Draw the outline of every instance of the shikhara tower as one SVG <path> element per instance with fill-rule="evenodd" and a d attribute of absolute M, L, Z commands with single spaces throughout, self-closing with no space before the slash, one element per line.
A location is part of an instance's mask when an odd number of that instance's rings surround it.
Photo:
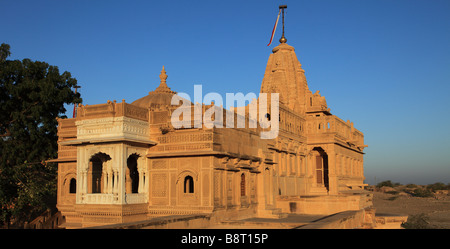
<path fill-rule="evenodd" d="M 255 217 L 283 217 L 290 213 L 303 214 L 330 214 L 350 210 L 363 210 L 372 206 L 370 194 L 364 190 L 363 158 L 364 136 L 350 121 L 344 121 L 331 113 L 324 97 L 317 92 L 313 94 L 309 89 L 304 71 L 292 46 L 288 45 L 283 34 L 280 44 L 273 49 L 269 57 L 261 86 L 261 93 L 279 93 L 280 100 L 279 117 L 267 115 L 268 118 L 278 118 L 280 122 L 278 138 L 266 140 L 259 137 L 260 128 L 190 128 L 176 129 L 171 124 L 171 114 L 177 107 L 171 105 L 171 98 L 177 94 L 167 86 L 168 75 L 163 67 L 161 72 L 159 87 L 145 96 L 131 103 L 111 101 L 95 105 L 82 105 L 78 108 L 77 117 L 69 119 L 59 119 L 58 136 L 58 158 L 51 161 L 58 163 L 58 209 L 65 218 L 64 227 L 71 228 L 94 226 L 144 220 L 160 216 L 194 214 L 206 214 L 214 221 Z M 211 106 L 203 104 L 202 114 Z"/>

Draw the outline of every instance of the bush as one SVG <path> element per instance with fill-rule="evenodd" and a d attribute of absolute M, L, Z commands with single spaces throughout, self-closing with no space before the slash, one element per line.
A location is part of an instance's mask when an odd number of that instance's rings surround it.
<path fill-rule="evenodd" d="M 414 190 L 412 194 L 414 195 L 412 196 L 419 197 L 432 197 L 434 196 L 433 192 L 429 189 L 424 189 L 418 188 Z"/>
<path fill-rule="evenodd" d="M 385 181 L 384 181 L 377 184 L 376 187 L 379 188 L 386 186 L 387 187 L 394 187 L 394 184 L 389 180 Z"/>
<path fill-rule="evenodd" d="M 426 214 L 422 213 L 421 214 L 413 215 L 409 216 L 407 220 L 408 221 L 404 223 L 403 222 L 401 226 L 406 229 L 428 229 L 432 228 L 429 224 L 429 218 Z"/>
<path fill-rule="evenodd" d="M 392 180 L 387 180 L 382 182 L 381 182 L 376 185 L 376 188 L 380 188 L 385 186 L 386 187 L 393 187 L 391 188 L 397 187 L 402 185 L 399 183 L 394 183 L 390 181 Z"/>
<path fill-rule="evenodd" d="M 437 182 L 437 183 L 427 185 L 427 187 L 425 188 L 432 190 L 430 191 L 436 192 L 436 190 L 444 190 L 448 189 L 448 185 L 447 187 L 444 183 Z"/>

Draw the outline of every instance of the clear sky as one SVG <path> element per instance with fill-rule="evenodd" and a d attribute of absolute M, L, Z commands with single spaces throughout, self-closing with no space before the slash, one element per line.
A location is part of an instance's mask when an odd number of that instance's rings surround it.
<path fill-rule="evenodd" d="M 164 64 L 168 75 L 167 84 L 175 91 L 193 94 L 193 84 L 202 84 L 204 93 L 217 92 L 224 95 L 228 92 L 259 93 L 268 57 L 281 35 L 280 25 L 271 46 L 267 46 L 280 4 L 288 4 L 285 18 L 287 43 L 293 46 L 306 74 L 310 90 L 314 92 L 318 89 L 326 99 L 332 113 L 344 120 L 350 119 L 365 135 L 365 168 L 366 182 L 371 184 L 385 180 L 403 183 L 427 184 L 437 182 L 450 183 L 450 115 L 450 0 L 388 0 L 240 1 L 193 0 L 165 1 L 94 1 L 2 0 L 0 19 L 0 43 L 11 44 L 11 59 L 28 58 L 47 62 L 71 73 L 78 81 L 84 104 L 97 104 L 112 100 L 132 102 L 158 87 L 160 70 Z M 67 115 L 71 117 L 72 111 L 69 105 Z"/>

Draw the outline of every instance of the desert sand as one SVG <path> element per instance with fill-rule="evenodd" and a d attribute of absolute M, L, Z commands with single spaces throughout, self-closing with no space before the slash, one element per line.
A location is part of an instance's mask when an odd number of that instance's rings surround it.
<path fill-rule="evenodd" d="M 373 202 L 377 215 L 393 214 L 413 216 L 423 213 L 428 217 L 427 221 L 429 222 L 429 228 L 442 229 L 450 229 L 450 196 L 447 194 L 437 194 L 433 197 L 415 197 L 406 193 L 402 192 L 396 194 L 392 194 L 374 191 Z"/>

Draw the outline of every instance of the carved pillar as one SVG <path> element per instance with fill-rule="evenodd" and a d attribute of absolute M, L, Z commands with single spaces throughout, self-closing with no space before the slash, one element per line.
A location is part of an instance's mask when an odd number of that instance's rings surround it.
<path fill-rule="evenodd" d="M 113 172 L 111 168 L 110 167 L 107 171 L 107 177 L 108 181 L 107 188 L 107 193 L 112 193 L 113 183 L 112 185 L 113 181 Z"/>
<path fill-rule="evenodd" d="M 101 182 L 102 186 L 101 187 L 101 191 L 99 192 L 103 193 L 107 193 L 108 180 L 107 173 L 107 163 L 105 162 L 104 161 L 102 171 L 102 175 L 101 179 L 102 178 Z"/>
<path fill-rule="evenodd" d="M 113 172 L 113 177 L 114 181 L 113 188 L 113 193 L 116 194 L 119 192 L 119 171 L 116 169 L 114 169 Z"/>
<path fill-rule="evenodd" d="M 329 170 L 328 168 L 329 184 L 329 193 L 332 194 L 337 194 L 338 192 L 338 173 L 337 158 L 338 156 L 336 152 L 330 151 L 328 154 L 328 164 Z"/>
<path fill-rule="evenodd" d="M 138 184 L 138 193 L 143 193 L 144 177 L 144 171 L 142 170 L 138 167 L 138 173 L 139 177 Z"/>
<path fill-rule="evenodd" d="M 86 194 L 87 192 L 87 183 L 88 185 L 87 176 L 88 174 L 86 170 L 82 170 L 81 177 L 81 191 L 79 191 L 83 194 Z"/>
<path fill-rule="evenodd" d="M 138 189 L 138 193 L 145 193 L 147 192 L 145 188 L 146 183 L 145 182 L 147 177 L 146 176 L 146 169 L 145 160 L 141 157 L 140 156 L 137 160 L 137 168 L 139 176 Z"/>

